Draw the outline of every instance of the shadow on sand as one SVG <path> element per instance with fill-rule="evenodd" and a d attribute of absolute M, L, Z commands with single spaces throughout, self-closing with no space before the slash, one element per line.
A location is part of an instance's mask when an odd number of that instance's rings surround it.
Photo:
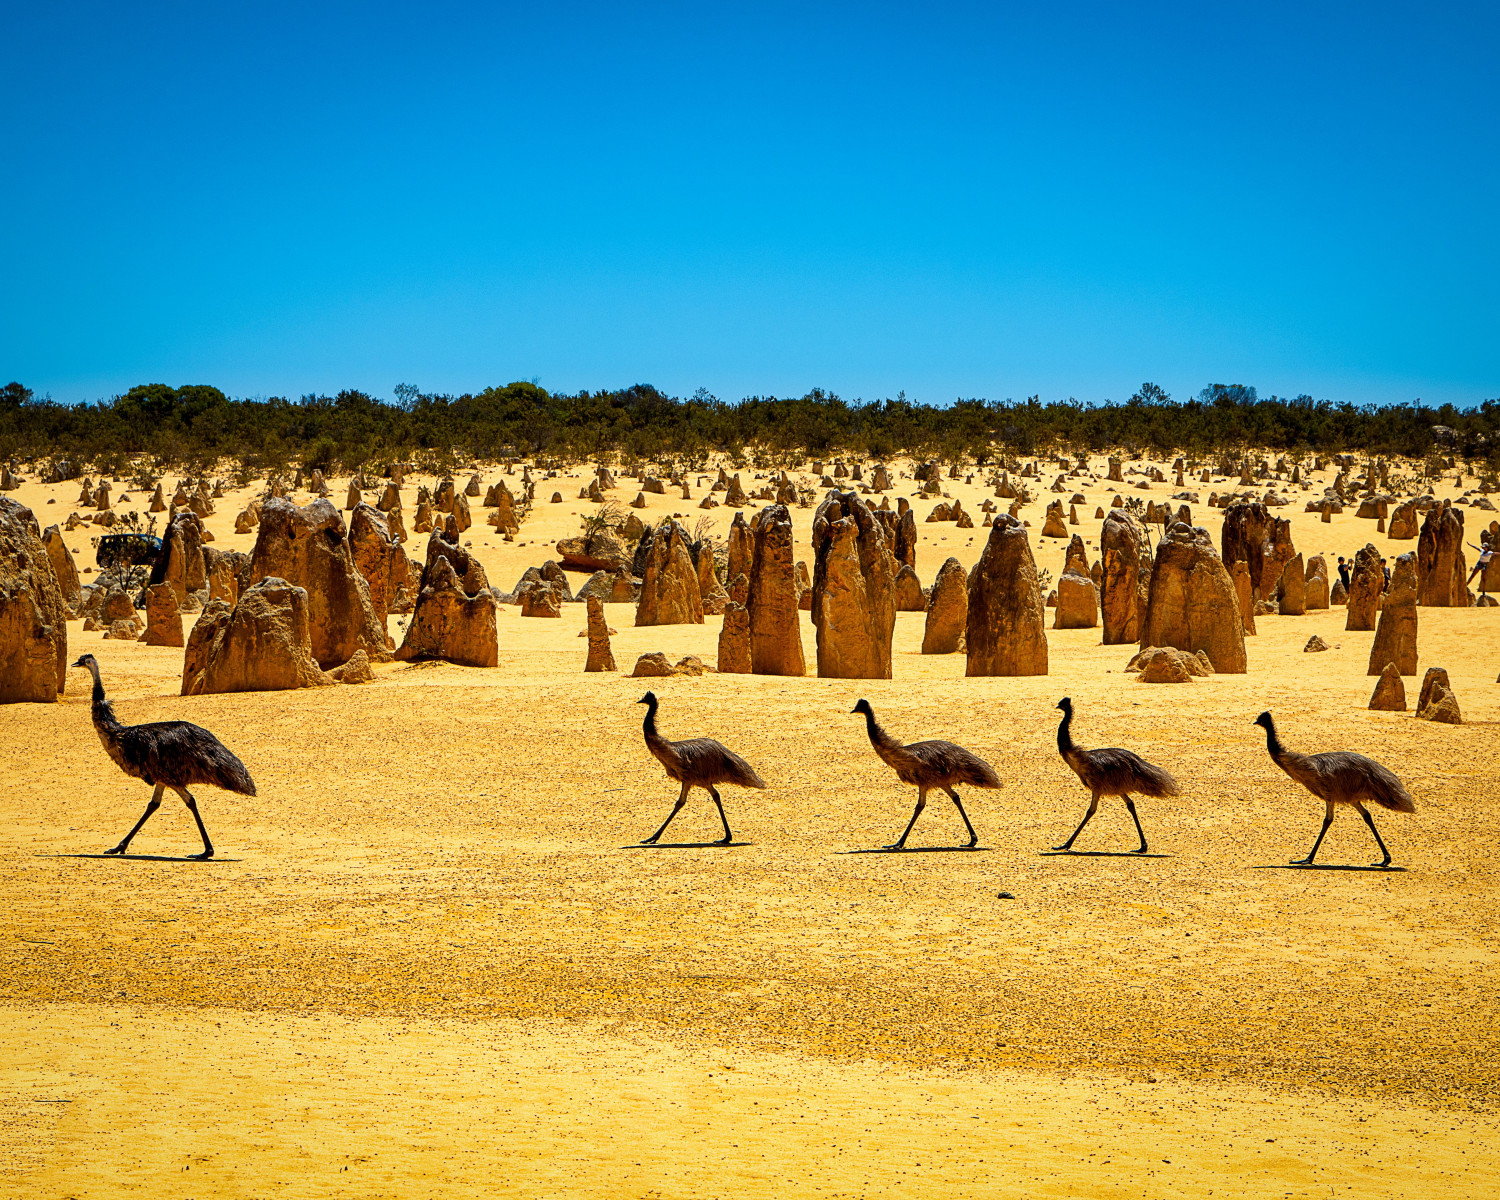
<path fill-rule="evenodd" d="M 191 856 L 173 856 L 140 854 L 70 853 L 38 854 L 35 857 L 54 858 L 95 859 L 102 860 L 157 862 L 194 862 L 206 865 L 237 863 L 243 861 L 236 858 L 224 858 L 202 859 Z"/>
<path fill-rule="evenodd" d="M 877 847 L 834 852 L 843 855 L 862 854 L 911 854 L 934 853 L 967 853 L 988 852 L 991 848 L 983 846 L 921 846 L 896 848 L 886 847 Z"/>
<path fill-rule="evenodd" d="M 1048 857 L 1098 857 L 1136 859 L 1161 859 L 1175 857 L 1175 855 L 1160 853 L 1139 853 L 1135 852 L 1058 850 L 1039 851 L 1037 856 Z"/>
<path fill-rule="evenodd" d="M 704 848 L 719 849 L 728 849 L 752 846 L 753 843 L 738 841 L 727 843 L 720 841 L 711 841 L 707 842 L 677 843 L 633 843 L 618 847 L 623 850 L 659 850 Z"/>
<path fill-rule="evenodd" d="M 1311 864 L 1288 863 L 1284 864 L 1257 864 L 1251 869 L 1272 869 L 1298 871 L 1368 872 L 1375 873 L 1386 873 L 1405 872 L 1406 868 L 1393 865 L 1388 866 L 1345 864 Z"/>

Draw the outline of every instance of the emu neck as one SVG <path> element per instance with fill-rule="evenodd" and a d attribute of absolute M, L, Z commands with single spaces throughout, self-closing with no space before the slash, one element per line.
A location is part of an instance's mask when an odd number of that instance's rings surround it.
<path fill-rule="evenodd" d="M 876 751 L 885 750 L 895 751 L 901 748 L 897 741 L 884 731 L 877 721 L 872 711 L 867 710 L 864 714 L 866 720 L 868 737 Z"/>
<path fill-rule="evenodd" d="M 1066 759 L 1075 748 L 1071 735 L 1070 728 L 1073 717 L 1072 710 L 1064 710 L 1063 716 L 1059 724 L 1057 732 L 1057 741 L 1059 752 Z"/>
<path fill-rule="evenodd" d="M 650 743 L 662 740 L 657 729 L 656 722 L 657 702 L 653 700 L 648 704 L 646 713 L 643 722 L 643 733 L 646 741 Z"/>
<path fill-rule="evenodd" d="M 93 680 L 91 715 L 96 727 L 107 730 L 117 730 L 120 725 L 106 696 L 97 664 L 93 664 L 89 667 Z"/>
<path fill-rule="evenodd" d="M 1265 727 L 1268 752 L 1272 759 L 1279 763 L 1288 755 L 1280 740 L 1273 723 L 1268 723 Z"/>

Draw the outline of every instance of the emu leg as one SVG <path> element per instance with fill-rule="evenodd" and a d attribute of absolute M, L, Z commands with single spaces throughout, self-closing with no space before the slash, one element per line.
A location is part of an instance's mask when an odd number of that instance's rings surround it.
<path fill-rule="evenodd" d="M 1326 814 L 1319 833 L 1310 852 L 1303 860 L 1292 860 L 1291 865 L 1311 865 L 1325 835 L 1332 822 L 1334 814 L 1334 806 L 1332 802 L 1326 802 Z"/>
<path fill-rule="evenodd" d="M 732 843 L 733 838 L 721 800 L 716 788 L 710 787 L 709 792 L 718 810 L 724 830 L 725 835 L 719 844 L 728 845 Z"/>
<path fill-rule="evenodd" d="M 1095 814 L 1099 804 L 1100 796 L 1098 792 L 1094 792 L 1089 806 L 1084 817 L 1072 834 L 1063 844 L 1053 847 L 1057 851 L 1069 851 L 1076 839 Z"/>
<path fill-rule="evenodd" d="M 679 797 L 665 821 L 652 835 L 643 840 L 641 844 L 655 844 L 686 802 L 691 785 L 683 782 Z"/>
<path fill-rule="evenodd" d="M 968 817 L 957 792 L 951 788 L 945 788 L 947 792 L 954 802 L 970 836 L 966 848 L 973 848 L 978 845 L 978 836 Z"/>
<path fill-rule="evenodd" d="M 1128 811 L 1134 821 L 1141 843 L 1135 853 L 1144 854 L 1148 851 L 1147 841 L 1140 823 L 1134 802 L 1128 794 L 1123 798 Z"/>
<path fill-rule="evenodd" d="M 214 851 L 194 798 L 191 794 L 184 789 L 175 789 L 182 798 L 194 818 L 204 845 L 204 852 L 190 857 L 202 860 L 207 860 L 213 857 Z"/>
<path fill-rule="evenodd" d="M 919 816 L 925 807 L 927 788 L 923 787 L 919 789 L 919 795 L 911 819 L 899 839 L 895 842 L 884 847 L 889 850 L 899 850 L 903 848 L 907 839 Z"/>
<path fill-rule="evenodd" d="M 1382 839 L 1376 827 L 1371 815 L 1362 803 L 1355 802 L 1355 807 L 1365 821 L 1374 836 L 1383 856 L 1382 861 L 1371 865 L 1381 867 L 1390 866 L 1391 854 Z"/>
<path fill-rule="evenodd" d="M 151 815 L 159 808 L 165 785 L 157 784 L 143 815 L 131 829 L 120 843 L 111 849 L 105 851 L 106 854 L 117 855 L 125 853 L 131 841 Z"/>

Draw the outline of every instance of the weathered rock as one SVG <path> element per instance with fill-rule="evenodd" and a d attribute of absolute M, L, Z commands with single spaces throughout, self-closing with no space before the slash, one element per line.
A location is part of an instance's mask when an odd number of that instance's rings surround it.
<path fill-rule="evenodd" d="M 820 677 L 851 678 L 890 678 L 892 638 L 895 618 L 893 558 L 881 524 L 856 492 L 830 492 L 818 509 L 813 522 L 812 541 L 815 556 L 810 605 L 817 636 L 817 672 Z"/>
<path fill-rule="evenodd" d="M 1232 570 L 1234 562 L 1243 561 L 1247 562 L 1254 600 L 1269 597 L 1266 559 L 1275 535 L 1277 520 L 1262 503 L 1239 501 L 1225 506 L 1221 536 L 1221 558 L 1226 570 Z M 1279 569 L 1271 573 L 1279 577 Z"/>
<path fill-rule="evenodd" d="M 182 618 L 176 595 L 170 584 L 166 582 L 148 587 L 146 594 L 146 627 L 139 640 L 150 645 L 173 647 L 184 647 L 185 641 Z"/>
<path fill-rule="evenodd" d="M 1427 511 L 1419 533 L 1417 564 L 1417 603 L 1428 606 L 1447 607 L 1469 607 L 1466 583 L 1466 560 L 1463 552 L 1464 513 L 1446 500 L 1439 506 L 1434 506 Z"/>
<path fill-rule="evenodd" d="M 611 647 L 609 628 L 606 621 L 602 602 L 595 595 L 586 599 L 587 619 L 588 651 L 585 672 L 612 672 L 617 669 Z"/>
<path fill-rule="evenodd" d="M 1331 606 L 1347 604 L 1348 594 L 1343 584 L 1342 580 L 1335 580 L 1331 587 L 1329 597 Z"/>
<path fill-rule="evenodd" d="M 1354 557 L 1346 602 L 1346 631 L 1374 630 L 1385 582 L 1379 554 L 1373 545 L 1367 543 Z"/>
<path fill-rule="evenodd" d="M 487 586 L 471 596 L 457 574 L 441 535 L 435 535 L 429 545 L 429 560 L 422 577 L 422 585 L 404 641 L 394 656 L 399 660 L 440 659 L 464 665 L 494 667 L 498 665 L 497 613 L 498 603 L 493 592 Z"/>
<path fill-rule="evenodd" d="M 1250 578 L 1249 565 L 1243 559 L 1232 564 L 1230 569 L 1231 581 L 1234 588 L 1243 629 L 1247 636 L 1254 636 L 1257 632 L 1255 618 L 1258 605 L 1254 598 L 1254 589 Z"/>
<path fill-rule="evenodd" d="M 968 580 L 968 607 L 966 623 L 966 676 L 1027 676 L 1048 674 L 1048 651 L 1045 627 L 1045 609 L 1025 525 L 1007 514 L 996 517 L 985 547 Z"/>
<path fill-rule="evenodd" d="M 356 486 L 355 482 L 351 480 L 349 484 L 346 499 L 346 510 L 352 510 L 362 502 L 362 496 L 359 488 Z"/>
<path fill-rule="evenodd" d="M 556 544 L 563 566 L 577 569 L 594 571 L 599 570 L 614 571 L 629 567 L 631 560 L 630 552 L 621 538 L 613 529 L 602 527 L 583 537 L 564 539 Z"/>
<path fill-rule="evenodd" d="M 1054 501 L 1048 505 L 1041 537 L 1069 538 L 1064 510 L 1061 501 Z"/>
<path fill-rule="evenodd" d="M 1243 674 L 1247 669 L 1243 624 L 1233 583 L 1205 530 L 1176 523 L 1167 528 L 1157 549 L 1140 638 L 1142 646 L 1169 646 L 1195 652 L 1203 649 L 1217 672 Z"/>
<path fill-rule="evenodd" d="M 903 564 L 895 575 L 893 582 L 893 601 L 897 612 L 926 612 L 926 599 L 918 576 L 913 568 Z"/>
<path fill-rule="evenodd" d="M 669 677 L 677 673 L 665 654 L 661 652 L 652 652 L 639 656 L 631 677 L 644 678 Z"/>
<path fill-rule="evenodd" d="M 1407 540 L 1417 537 L 1421 510 L 1418 499 L 1409 499 L 1399 504 L 1390 514 L 1386 535 L 1393 540 Z"/>
<path fill-rule="evenodd" d="M 1146 683 L 1190 683 L 1193 676 L 1185 662 L 1190 656 L 1159 650 L 1145 660 L 1137 676 L 1138 681 Z"/>
<path fill-rule="evenodd" d="M 364 651 L 360 650 L 346 663 L 329 672 L 330 676 L 339 683 L 353 685 L 373 683 L 375 678 L 370 662 Z"/>
<path fill-rule="evenodd" d="M 743 507 L 749 502 L 740 480 L 740 476 L 737 472 L 728 483 L 724 502 L 728 507 Z"/>
<path fill-rule="evenodd" d="M 648 534 L 641 591 L 636 614 L 636 626 L 645 626 L 689 623 L 702 624 L 704 620 L 702 601 L 697 572 L 691 555 L 687 533 L 677 522 L 669 519 Z"/>
<path fill-rule="evenodd" d="M 1455 724 L 1463 723 L 1457 700 L 1452 690 L 1446 670 L 1442 668 L 1430 667 L 1424 677 L 1417 704 L 1415 715 L 1422 719 L 1440 723 Z"/>
<path fill-rule="evenodd" d="M 1403 680 L 1394 663 L 1387 663 L 1382 670 L 1368 705 L 1369 710 L 1380 711 L 1407 711 L 1407 706 Z"/>
<path fill-rule="evenodd" d="M 954 653 L 964 648 L 968 606 L 968 575 L 957 559 L 950 557 L 939 570 L 929 594 L 922 647 L 922 654 L 941 654 Z"/>
<path fill-rule="evenodd" d="M 1142 672 L 1161 659 L 1166 659 L 1178 665 L 1188 677 L 1210 677 L 1215 673 L 1211 663 L 1204 652 L 1189 653 L 1174 647 L 1146 647 L 1137 651 L 1125 668 L 1130 672 Z M 1157 666 L 1157 670 L 1169 675 L 1176 675 L 1175 671 Z M 1168 678 L 1148 681 L 1171 682 L 1177 680 Z"/>
<path fill-rule="evenodd" d="M 1073 562 L 1064 569 L 1058 581 L 1056 610 L 1053 627 L 1057 629 L 1093 628 L 1098 625 L 1099 596 L 1097 587 L 1085 572 L 1081 571 Z"/>
<path fill-rule="evenodd" d="M 1137 642 L 1149 586 L 1151 564 L 1146 549 L 1145 531 L 1132 515 L 1122 509 L 1113 509 L 1104 520 L 1100 539 L 1102 570 L 1101 602 L 1103 623 L 1103 645 Z"/>
<path fill-rule="evenodd" d="M 700 597 L 705 615 L 721 615 L 728 600 L 728 593 L 718 579 L 716 558 L 712 547 L 706 540 L 689 548 L 694 557 Z"/>
<path fill-rule="evenodd" d="M 793 529 L 787 507 L 778 503 L 761 510 L 750 525 L 751 553 L 744 604 L 748 617 L 750 672 L 758 674 L 800 676 L 806 673 L 799 614 L 799 587 L 794 558 Z"/>
<path fill-rule="evenodd" d="M 374 661 L 389 660 L 391 646 L 383 620 L 377 616 L 367 580 L 356 566 L 342 516 L 329 501 L 319 498 L 302 508 L 285 499 L 272 498 L 264 503 L 256 543 L 251 555 L 250 580 L 278 577 L 306 590 L 308 617 L 313 656 L 322 667 L 345 663 L 361 648 Z"/>
<path fill-rule="evenodd" d="M 312 656 L 307 591 L 280 578 L 266 577 L 244 592 L 233 608 L 221 601 L 211 601 L 204 609 L 188 638 L 184 659 L 183 696 L 248 691 L 285 690 L 333 683 Z"/>
<path fill-rule="evenodd" d="M 545 584 L 528 588 L 520 594 L 520 608 L 522 617 L 561 618 L 562 597 L 556 588 Z"/>
<path fill-rule="evenodd" d="M 1108 458 L 1108 480 L 1114 482 L 1123 482 L 1122 467 L 1121 460 L 1112 456 Z"/>
<path fill-rule="evenodd" d="M 150 577 L 150 583 L 170 582 L 177 595 L 180 609 L 186 604 L 189 595 L 205 588 L 207 583 L 207 571 L 204 550 L 204 529 L 200 518 L 189 511 L 181 511 L 175 515 L 164 531 L 161 549 Z"/>
<path fill-rule="evenodd" d="M 1326 561 L 1322 555 L 1315 555 L 1308 559 L 1305 572 L 1305 602 L 1307 611 L 1324 610 L 1330 608 L 1329 580 Z"/>
<path fill-rule="evenodd" d="M 383 629 L 391 612 L 410 612 L 418 585 L 416 568 L 400 545 L 390 534 L 387 518 L 376 508 L 362 503 L 351 513 L 348 540 L 353 563 L 368 585 L 371 606 L 377 623 Z"/>
<path fill-rule="evenodd" d="M 71 615 L 77 615 L 82 602 L 81 586 L 76 566 L 57 525 L 46 527 L 41 538 L 56 578 L 57 584 L 67 611 Z"/>
<path fill-rule="evenodd" d="M 1399 556 L 1392 571 L 1391 582 L 1382 602 L 1367 671 L 1371 675 L 1380 674 L 1386 664 L 1394 663 L 1400 675 L 1415 675 L 1417 670 L 1417 569 L 1416 556 L 1409 552 Z"/>
<path fill-rule="evenodd" d="M 1303 649 L 1304 653 L 1321 652 L 1329 650 L 1328 644 L 1319 636 L 1315 634 L 1310 637 Z"/>
<path fill-rule="evenodd" d="M 1285 566 L 1276 587 L 1278 610 L 1280 615 L 1304 615 L 1307 611 L 1305 569 L 1301 554 L 1296 554 Z"/>
<path fill-rule="evenodd" d="M 27 702 L 53 702 L 64 690 L 67 667 L 67 620 L 69 609 L 32 510 L 9 497 L 0 497 L 0 703 Z"/>
<path fill-rule="evenodd" d="M 751 673 L 749 614 L 746 605 L 750 586 L 748 576 L 742 573 L 732 576 L 719 639 L 717 660 L 719 672 Z"/>

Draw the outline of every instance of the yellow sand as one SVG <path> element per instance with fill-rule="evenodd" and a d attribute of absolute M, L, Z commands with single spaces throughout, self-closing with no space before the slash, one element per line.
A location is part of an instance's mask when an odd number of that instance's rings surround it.
<path fill-rule="evenodd" d="M 639 742 L 641 680 L 583 673 L 582 607 L 553 622 L 502 611 L 500 669 L 382 665 L 376 685 L 182 699 L 179 652 L 70 631 L 70 654 L 95 653 L 123 721 L 186 717 L 213 729 L 252 769 L 260 796 L 200 795 L 220 857 L 207 865 L 174 859 L 199 848 L 186 810 L 167 804 L 122 859 L 96 857 L 138 817 L 148 792 L 109 764 L 88 722 L 86 676 L 74 671 L 61 704 L 0 706 L 0 1192 L 28 1196 L 1327 1196 L 1484 1196 L 1498 1193 L 1494 725 L 1500 714 L 1500 618 L 1492 609 L 1421 610 L 1420 664 L 1447 667 L 1468 724 L 1452 728 L 1366 710 L 1369 633 L 1344 633 L 1342 611 L 1261 619 L 1247 674 L 1152 687 L 1122 673 L 1130 648 L 1098 646 L 1098 630 L 1052 632 L 1048 678 L 965 680 L 962 656 L 920 656 L 921 614 L 898 617 L 894 681 L 790 680 L 728 675 L 653 681 L 667 736 L 716 736 L 749 758 L 772 787 L 724 796 L 739 846 L 634 849 L 665 815 L 675 790 Z M 1310 847 L 1322 808 L 1272 765 L 1251 719 L 1269 707 L 1293 749 L 1358 749 L 1396 769 L 1419 802 L 1416 815 L 1376 814 L 1402 872 L 1281 870 Z M 893 840 L 914 798 L 871 753 L 851 704 L 863 694 L 898 737 L 950 737 L 994 762 L 1007 786 L 964 797 L 986 848 L 978 853 L 849 854 Z M 1177 773 L 1185 794 L 1139 806 L 1156 858 L 1045 855 L 1080 818 L 1087 797 L 1055 752 L 1056 698 L 1073 696 L 1081 745 L 1125 744 Z M 578 527 L 580 474 L 538 484 L 539 504 L 516 543 L 502 544 L 475 507 L 474 548 L 503 589 Z M 714 659 L 718 624 L 635 630 L 630 606 L 609 606 L 620 666 L 649 650 Z M 1303 553 L 1348 554 L 1366 541 L 1403 553 L 1350 512 L 1323 526 L 1297 491 L 1288 514 Z M 922 523 L 918 569 L 925 583 L 950 553 L 971 564 L 987 531 Z M 1366 864 L 1377 856 L 1363 824 L 1343 813 L 1319 855 L 1328 865 Z M 1119 852 L 1135 845 L 1127 815 L 1110 800 L 1076 848 Z M 912 833 L 913 847 L 953 847 L 963 832 L 952 806 L 932 805 Z M 18 490 L 45 525 L 67 517 L 77 483 Z M 699 796 L 664 841 L 717 838 L 717 816 Z M 231 526 L 249 491 L 219 501 L 215 546 L 249 549 Z M 695 500 L 653 496 L 642 517 L 699 516 Z M 1081 529 L 1095 554 L 1103 484 L 1087 488 Z M 1042 540 L 1038 558 L 1057 573 L 1066 542 Z M 947 485 L 977 516 L 986 488 Z M 1197 504 L 1194 519 L 1218 532 L 1217 511 Z M 810 510 L 793 513 L 804 557 Z M 1024 512 L 1039 532 L 1047 493 Z M 68 539 L 92 562 L 86 528 Z M 1313 632 L 1334 648 L 1303 654 Z"/>

